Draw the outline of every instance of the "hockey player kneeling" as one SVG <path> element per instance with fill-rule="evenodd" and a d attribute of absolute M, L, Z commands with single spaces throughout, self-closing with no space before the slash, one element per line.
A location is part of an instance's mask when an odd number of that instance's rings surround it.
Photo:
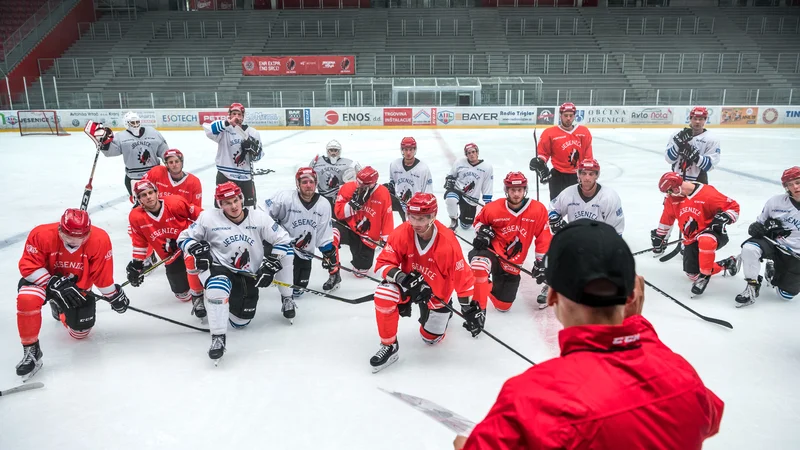
<path fill-rule="evenodd" d="M 466 321 L 463 326 L 475 336 L 481 332 L 484 319 L 484 315 L 477 302 L 472 299 L 474 279 L 455 236 L 446 226 L 435 219 L 438 209 L 435 195 L 428 193 L 416 193 L 407 204 L 408 221 L 403 223 L 389 235 L 387 245 L 377 258 L 376 270 L 385 280 L 376 289 L 374 297 L 377 323 L 381 342 L 380 350 L 369 360 L 374 372 L 381 370 L 398 359 L 397 329 L 400 316 L 411 317 L 412 302 L 418 304 L 420 309 L 420 333 L 424 342 L 431 345 L 440 342 L 444 337 L 452 313 L 443 302 L 450 304 L 451 294 L 455 291 Z"/>
<path fill-rule="evenodd" d="M 293 271 L 293 255 L 290 236 L 265 211 L 244 209 L 241 189 L 231 181 L 216 186 L 215 198 L 222 209 L 203 211 L 195 222 L 178 236 L 178 242 L 181 249 L 194 257 L 200 279 L 204 286 L 205 304 L 212 341 L 208 354 L 211 359 L 217 360 L 223 356 L 226 348 L 226 335 L 228 323 L 235 328 L 242 328 L 248 325 L 255 315 L 259 294 L 258 287 L 269 287 L 274 277 L 287 284 L 291 284 Z M 295 305 L 293 301 L 291 288 L 278 286 L 282 299 L 283 316 L 291 320 L 295 317 Z"/>

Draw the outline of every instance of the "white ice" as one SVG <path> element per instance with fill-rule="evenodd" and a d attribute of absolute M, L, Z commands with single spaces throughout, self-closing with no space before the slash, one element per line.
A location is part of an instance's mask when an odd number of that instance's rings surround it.
<path fill-rule="evenodd" d="M 207 356 L 209 336 L 131 311 L 121 316 L 99 303 L 96 326 L 85 341 L 73 341 L 45 307 L 40 338 L 45 365 L 34 379 L 45 383 L 45 388 L 0 398 L 0 449 L 212 449 L 261 448 L 284 449 L 451 449 L 452 433 L 376 388 L 380 387 L 425 397 L 476 421 L 482 420 L 505 380 L 529 368 L 528 364 L 487 337 L 471 338 L 454 316 L 445 341 L 431 348 L 420 340 L 416 318 L 401 320 L 399 327 L 400 361 L 382 372 L 372 375 L 368 361 L 379 345 L 372 304 L 350 305 L 305 294 L 293 326 L 281 316 L 278 291 L 262 290 L 257 316 L 248 328 L 228 332 L 228 353 L 216 369 Z M 700 320 L 653 290 L 647 289 L 644 312 L 666 344 L 685 357 L 726 404 L 720 434 L 707 442 L 706 449 L 798 449 L 800 414 L 800 298 L 787 302 L 765 288 L 755 305 L 736 310 L 733 299 L 745 286 L 742 276 L 713 278 L 703 297 L 689 299 L 690 282 L 681 271 L 680 257 L 664 264 L 646 254 L 637 257 L 638 269 L 648 280 L 701 313 L 732 322 L 733 331 Z M 3 297 L 0 306 L 0 390 L 18 385 L 14 367 L 22 355 L 16 324 L 15 296 L 24 237 L 35 225 L 57 221 L 66 207 L 78 207 L 94 156 L 94 146 L 82 132 L 66 137 L 22 137 L 9 133 L 0 134 L 4 173 L 0 185 L 4 197 L 0 238 L 0 273 Z M 467 142 L 475 142 L 495 168 L 494 194 L 502 196 L 502 178 L 510 170 L 526 170 L 534 148 L 530 129 L 511 128 L 500 130 L 271 130 L 262 132 L 267 155 L 255 166 L 277 170 L 256 180 L 261 201 L 277 189 L 293 189 L 293 174 L 334 138 L 343 144 L 343 155 L 376 167 L 385 181 L 389 161 L 399 156 L 399 140 L 413 134 L 419 145 L 418 157 L 430 165 L 437 195 L 443 194 L 444 175 Z M 731 242 L 718 253 L 718 259 L 737 253 L 749 226 L 770 196 L 783 192 L 779 180 L 782 170 L 796 163 L 800 132 L 794 130 L 716 129 L 722 140 L 722 165 L 710 174 L 711 183 L 742 205 L 741 220 L 729 228 Z M 655 187 L 659 176 L 668 169 L 662 152 L 671 130 L 594 129 L 594 151 L 602 167 L 600 182 L 619 191 L 627 219 L 624 237 L 634 251 L 650 247 L 649 233 L 659 220 L 662 196 Z M 519 297 L 509 314 L 489 311 L 486 328 L 532 360 L 543 361 L 557 355 L 558 324 L 551 311 L 535 308 L 536 284 L 524 277 Z M 99 157 L 90 206 L 93 223 L 107 230 L 113 240 L 116 280 L 123 282 L 132 247 L 126 231 L 128 213 L 122 159 Z M 215 173 L 213 165 L 216 146 L 201 131 L 163 132 L 170 145 L 186 153 L 186 168 L 202 179 L 206 206 L 211 205 Z M 126 288 L 133 306 L 197 326 L 188 304 L 179 303 L 170 292 L 162 268 L 138 288 Z M 344 274 L 339 296 L 356 297 L 372 292 L 374 283 Z M 320 290 L 326 274 L 315 262 L 310 287 Z M 441 196 L 439 220 L 448 220 Z M 345 246 L 343 261 L 349 265 L 349 252 Z M 471 239 L 472 231 L 458 231 Z M 543 187 L 540 198 L 550 198 Z"/>

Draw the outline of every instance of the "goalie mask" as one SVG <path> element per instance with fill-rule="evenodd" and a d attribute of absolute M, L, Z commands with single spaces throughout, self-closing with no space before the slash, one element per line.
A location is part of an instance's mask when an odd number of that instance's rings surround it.
<path fill-rule="evenodd" d="M 141 122 L 139 116 L 134 111 L 130 111 L 125 114 L 124 119 L 126 125 L 126 129 L 133 134 L 139 136 Z"/>
<path fill-rule="evenodd" d="M 332 164 L 336 164 L 340 157 L 342 149 L 340 143 L 336 140 L 331 140 L 326 146 L 326 153 L 328 158 Z"/>

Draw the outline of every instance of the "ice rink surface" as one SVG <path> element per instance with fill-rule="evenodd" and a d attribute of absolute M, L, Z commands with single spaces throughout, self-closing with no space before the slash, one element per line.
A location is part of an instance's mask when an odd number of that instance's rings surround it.
<path fill-rule="evenodd" d="M 399 328 L 400 361 L 380 373 L 372 375 L 368 361 L 379 345 L 372 304 L 350 305 L 307 294 L 301 298 L 293 326 L 281 316 L 278 290 L 262 290 L 257 315 L 248 328 L 228 332 L 228 353 L 216 369 L 206 354 L 211 339 L 206 335 L 134 312 L 118 315 L 104 302 L 98 304 L 97 323 L 87 340 L 74 342 L 45 306 L 40 337 L 44 366 L 34 379 L 45 383 L 45 388 L 0 398 L 0 449 L 226 449 L 249 448 L 292 449 L 450 449 L 453 435 L 443 427 L 377 389 L 381 387 L 427 398 L 476 421 L 483 419 L 505 380 L 529 368 L 524 361 L 485 336 L 473 340 L 454 316 L 445 341 L 430 348 L 419 338 L 417 316 L 401 320 Z M 765 288 L 755 305 L 736 310 L 734 296 L 746 287 L 741 274 L 733 278 L 714 277 L 701 298 L 689 299 L 690 282 L 682 272 L 680 257 L 664 264 L 646 254 L 637 257 L 637 271 L 652 283 L 703 314 L 732 322 L 733 331 L 702 321 L 653 290 L 647 289 L 644 313 L 665 343 L 692 363 L 705 382 L 726 403 L 720 434 L 706 442 L 706 449 L 800 449 L 800 298 L 787 302 Z M 65 137 L 23 137 L 10 133 L 0 134 L 4 175 L 0 181 L 4 217 L 0 240 L 0 390 L 20 384 L 13 368 L 23 355 L 16 327 L 17 266 L 26 234 L 37 224 L 57 221 L 66 207 L 78 207 L 94 156 L 94 146 L 82 132 Z M 501 130 L 262 130 L 266 156 L 256 166 L 277 171 L 256 179 L 259 201 L 280 189 L 294 189 L 294 172 L 323 150 L 330 138 L 341 141 L 344 156 L 378 168 L 384 183 L 390 160 L 400 157 L 399 139 L 413 134 L 419 145 L 418 157 L 430 166 L 440 204 L 439 219 L 448 224 L 442 197 L 445 174 L 466 143 L 476 142 L 483 158 L 494 164 L 494 198 L 503 197 L 502 177 L 513 169 L 532 177 L 527 164 L 534 151 L 531 129 L 510 128 Z M 730 243 L 718 252 L 717 260 L 738 253 L 748 227 L 769 197 L 783 192 L 779 179 L 783 169 L 799 163 L 800 130 L 716 129 L 722 141 L 722 164 L 710 174 L 711 185 L 741 203 L 741 221 L 729 227 Z M 662 195 L 656 187 L 659 176 L 669 169 L 662 152 L 673 129 L 594 129 L 594 152 L 602 167 L 599 181 L 620 193 L 626 218 L 625 238 L 634 252 L 650 246 L 649 234 L 660 218 Z M 534 300 L 540 288 L 524 274 L 520 294 L 509 314 L 488 311 L 486 329 L 536 362 L 556 357 L 559 326 L 550 309 L 539 311 Z M 122 158 L 99 158 L 89 210 L 94 224 L 106 229 L 113 240 L 116 278 L 121 284 L 132 249 L 126 230 L 129 211 Z M 215 144 L 200 131 L 163 132 L 170 146 L 180 148 L 186 156 L 185 168 L 203 180 L 205 207 L 213 203 Z M 198 326 L 188 304 L 179 303 L 170 292 L 163 269 L 159 269 L 138 288 L 125 288 L 133 306 Z M 344 274 L 339 296 L 356 297 L 372 292 L 376 284 Z M 315 261 L 309 287 L 320 290 L 327 275 Z M 344 246 L 341 260 L 349 266 L 349 249 Z M 458 232 L 472 240 L 472 230 Z M 543 186 L 539 197 L 550 198 Z"/>

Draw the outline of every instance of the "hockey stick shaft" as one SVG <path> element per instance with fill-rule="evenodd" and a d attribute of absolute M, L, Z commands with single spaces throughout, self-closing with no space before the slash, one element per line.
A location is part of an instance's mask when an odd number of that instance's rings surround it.
<path fill-rule="evenodd" d="M 800 259 L 800 255 L 796 253 L 787 246 L 777 242 L 771 238 L 764 236 L 765 240 L 772 244 L 781 252 L 796 259 Z"/>
<path fill-rule="evenodd" d="M 5 396 L 16 393 L 40 388 L 44 387 L 44 384 L 40 382 L 34 382 L 32 383 L 26 383 L 6 390 L 0 391 L 0 396 Z"/>
<path fill-rule="evenodd" d="M 96 152 L 88 182 L 86 186 L 82 197 L 80 209 L 83 210 L 87 210 L 93 187 L 92 186 L 93 178 L 99 157 L 101 145 L 93 133 L 96 128 L 100 125 L 90 120 L 85 125 L 84 131 L 96 145 Z"/>
<path fill-rule="evenodd" d="M 670 252 L 660 257 L 659 260 L 661 262 L 665 262 L 670 260 L 676 256 L 680 252 L 682 244 L 681 232 L 679 229 L 678 238 L 678 243 L 674 249 Z"/>
<path fill-rule="evenodd" d="M 142 276 L 147 275 L 157 268 L 158 267 L 164 264 L 169 260 L 171 259 L 172 255 L 169 255 L 169 256 L 165 258 L 150 266 L 147 270 L 142 273 Z M 126 281 L 120 285 L 120 287 L 124 287 L 128 286 L 132 282 L 128 281 Z"/>
<path fill-rule="evenodd" d="M 343 270 L 371 280 L 380 283 L 382 282 L 382 280 L 369 276 L 370 275 L 361 274 L 355 270 L 341 265 L 341 262 L 335 266 L 342 270 Z M 318 260 L 323 261 L 324 259 L 314 253 L 303 250 L 295 247 L 294 250 L 295 252 L 303 254 Z"/>
<path fill-rule="evenodd" d="M 733 330 L 733 326 L 728 322 L 723 320 L 705 316 L 697 312 L 692 309 L 665 292 L 646 280 L 644 280 L 645 284 L 666 297 L 676 303 L 683 308 L 705 321 L 717 324 L 725 327 Z"/>
<path fill-rule="evenodd" d="M 517 264 L 507 260 L 501 256 L 495 251 L 490 247 L 486 248 L 497 257 L 508 264 L 512 265 L 518 269 L 522 272 L 532 276 L 534 276 L 532 272 Z M 461 236 L 456 233 L 456 237 L 468 244 L 474 247 L 473 244 Z"/>
<path fill-rule="evenodd" d="M 649 248 L 644 250 L 633 253 L 632 256 L 636 256 L 642 254 L 654 251 L 656 249 L 654 248 Z M 666 243 L 665 246 L 666 247 L 676 243 L 680 243 L 682 239 L 678 238 L 680 239 Z"/>
<path fill-rule="evenodd" d="M 130 305 L 128 305 L 127 309 L 162 320 L 181 326 L 195 330 L 203 332 L 209 332 L 209 329 L 197 327 L 192 325 L 181 322 L 146 311 L 135 307 Z M 96 294 L 97 293 L 89 292 L 95 301 L 104 300 L 106 299 L 101 296 Z"/>
<path fill-rule="evenodd" d="M 536 180 L 536 200 L 540 202 L 539 189 L 539 179 L 538 172 L 535 172 Z M 536 149 L 535 152 L 535 157 L 537 157 L 538 151 L 538 142 L 537 131 L 535 128 L 533 134 Z"/>
<path fill-rule="evenodd" d="M 272 284 L 283 287 L 301 290 L 321 297 L 325 297 L 350 304 L 359 304 L 369 302 L 373 300 L 373 294 L 368 295 L 354 299 L 349 299 L 331 294 L 314 290 L 312 289 L 278 281 L 273 279 Z"/>
<path fill-rule="evenodd" d="M 379 247 L 385 247 L 382 243 L 374 240 L 366 236 L 362 235 L 358 233 L 354 230 L 345 222 L 335 218 L 330 219 L 343 226 L 355 234 L 361 239 L 365 240 Z"/>

